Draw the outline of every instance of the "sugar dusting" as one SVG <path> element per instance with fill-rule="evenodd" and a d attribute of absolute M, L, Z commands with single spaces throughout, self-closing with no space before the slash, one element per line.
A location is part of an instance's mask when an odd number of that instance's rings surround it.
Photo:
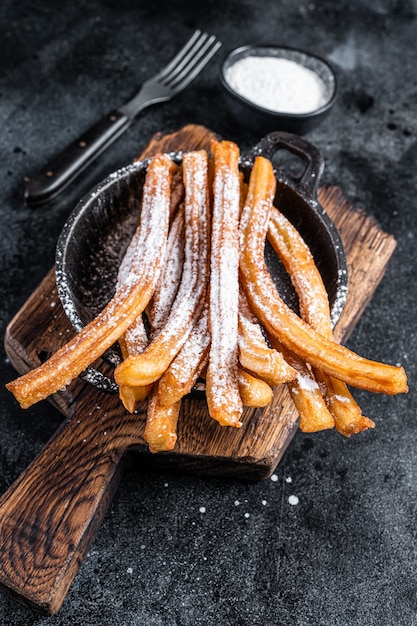
<path fill-rule="evenodd" d="M 154 339 L 163 347 L 171 362 L 184 344 L 192 328 L 193 318 L 199 315 L 202 306 L 208 271 L 209 238 L 208 231 L 209 226 L 207 186 L 207 153 L 186 153 L 183 158 L 183 172 L 185 189 L 184 219 L 185 223 L 184 246 L 184 261 L 182 267 L 181 281 L 170 313 L 164 325 Z"/>
<path fill-rule="evenodd" d="M 296 379 L 299 389 L 307 391 L 314 391 L 318 389 L 319 389 L 318 383 L 310 376 L 304 375 L 299 372 L 298 371 Z"/>
<path fill-rule="evenodd" d="M 170 228 L 166 253 L 166 259 L 163 268 L 150 304 L 150 316 L 153 335 L 158 333 L 166 322 L 176 297 L 181 280 L 184 261 L 184 209 L 181 207 L 175 217 Z"/>
<path fill-rule="evenodd" d="M 235 168 L 227 166 L 219 161 L 216 166 L 215 158 L 213 221 L 211 240 L 212 250 L 210 284 L 210 305 L 209 318 L 211 337 L 211 344 L 207 380 L 210 387 L 210 395 L 211 409 L 225 414 L 225 419 L 236 423 L 236 412 L 241 413 L 243 407 L 238 389 L 237 373 L 238 353 L 238 314 L 239 298 L 238 275 L 239 253 L 238 226 L 240 208 L 239 203 L 240 185 L 238 173 L 237 162 Z"/>
<path fill-rule="evenodd" d="M 207 306 L 205 306 L 181 350 L 171 363 L 168 369 L 169 374 L 173 376 L 179 385 L 184 386 L 189 386 L 192 379 L 194 383 L 205 364 L 207 359 L 204 355 L 210 344 L 210 335 L 208 327 L 208 311 Z"/>
<path fill-rule="evenodd" d="M 80 375 L 90 363 L 100 357 L 127 329 L 138 314 L 136 304 L 138 300 L 146 306 L 147 292 L 151 296 L 157 278 L 161 255 L 165 251 L 169 212 L 169 173 L 172 164 L 168 157 L 160 157 L 153 161 L 155 167 L 149 177 L 149 168 L 145 184 L 155 188 L 155 193 L 150 194 L 148 219 L 141 220 L 141 232 L 143 224 L 143 240 L 139 236 L 133 245 L 141 241 L 140 252 L 141 264 L 133 260 L 131 268 L 127 271 L 120 289 L 101 313 L 42 365 L 44 376 L 49 376 L 49 394 L 57 391 L 68 384 L 68 370 L 70 369 L 73 377 Z M 37 388 L 36 376 L 34 382 L 37 399 L 43 399 L 44 390 Z"/>

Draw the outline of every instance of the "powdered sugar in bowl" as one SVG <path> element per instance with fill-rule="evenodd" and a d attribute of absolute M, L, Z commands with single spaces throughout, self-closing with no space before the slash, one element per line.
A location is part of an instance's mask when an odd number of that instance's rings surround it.
<path fill-rule="evenodd" d="M 241 46 L 228 54 L 221 67 L 220 79 L 226 93 L 230 107 L 240 122 L 253 128 L 260 132 L 267 132 L 271 130 L 283 130 L 299 134 L 305 134 L 317 126 L 329 113 L 336 100 L 337 92 L 337 82 L 335 73 L 331 66 L 322 58 L 294 48 L 266 45 Z"/>

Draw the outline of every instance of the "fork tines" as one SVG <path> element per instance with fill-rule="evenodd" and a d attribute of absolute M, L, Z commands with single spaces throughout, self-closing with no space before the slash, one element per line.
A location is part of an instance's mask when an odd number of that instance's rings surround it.
<path fill-rule="evenodd" d="M 221 42 L 213 35 L 196 30 L 190 39 L 180 51 L 162 71 L 157 76 L 158 80 L 167 86 L 176 90 L 182 89 L 191 82 L 214 55 L 221 46 Z"/>

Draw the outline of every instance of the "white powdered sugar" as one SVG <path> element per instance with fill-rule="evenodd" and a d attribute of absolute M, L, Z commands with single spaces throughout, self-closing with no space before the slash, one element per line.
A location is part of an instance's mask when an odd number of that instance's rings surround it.
<path fill-rule="evenodd" d="M 188 153 L 183 156 L 183 171 L 185 187 L 185 203 L 184 208 L 185 230 L 184 240 L 185 244 L 184 259 L 181 280 L 169 317 L 157 337 L 158 342 L 166 347 L 167 352 L 171 352 L 171 361 L 184 344 L 191 330 L 193 318 L 199 314 L 202 304 L 202 297 L 205 290 L 208 267 L 208 233 L 209 221 L 208 217 L 207 178 L 207 156 L 202 153 Z M 176 338 L 176 342 L 171 342 L 171 338 Z"/>
<path fill-rule="evenodd" d="M 298 373 L 296 378 L 298 385 L 299 389 L 307 391 L 314 391 L 318 389 L 319 389 L 319 387 L 316 381 L 310 376 L 304 375 L 300 373 Z"/>
<path fill-rule="evenodd" d="M 312 70 L 294 61 L 283 58 L 260 56 L 248 56 L 237 61 L 226 70 L 226 79 L 230 86 L 240 95 L 252 102 L 271 111 L 294 114 L 303 114 L 312 112 L 322 107 L 326 102 L 326 88 L 321 78 Z"/>
<path fill-rule="evenodd" d="M 184 385 L 196 379 L 207 360 L 206 352 L 210 344 L 210 334 L 208 328 L 208 313 L 207 306 L 205 306 L 198 320 L 194 325 L 191 332 L 181 350 L 171 364 L 168 370 L 175 378 L 176 380 Z"/>
<path fill-rule="evenodd" d="M 210 309 L 209 314 L 211 338 L 210 356 L 207 379 L 210 386 L 211 402 L 220 407 L 224 402 L 225 395 L 229 398 L 228 407 L 233 407 L 242 406 L 238 390 L 237 373 L 238 349 L 238 313 L 239 291 L 238 275 L 239 253 L 238 224 L 240 207 L 239 202 L 240 184 L 236 163 L 236 170 L 225 166 L 218 166 L 215 174 L 214 185 L 213 223 L 211 239 L 212 249 L 210 284 Z"/>
<path fill-rule="evenodd" d="M 184 212 L 182 207 L 178 212 L 173 221 L 169 232 L 165 263 L 150 304 L 150 316 L 152 328 L 152 332 L 154 335 L 160 331 L 165 323 L 168 317 L 176 297 L 181 280 L 184 260 Z"/>

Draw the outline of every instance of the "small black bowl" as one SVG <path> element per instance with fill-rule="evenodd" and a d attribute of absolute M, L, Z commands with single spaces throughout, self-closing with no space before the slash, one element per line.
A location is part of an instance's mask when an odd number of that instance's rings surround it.
<path fill-rule="evenodd" d="M 298 49 L 271 45 L 247 45 L 235 49 L 228 53 L 221 66 L 220 75 L 220 80 L 226 94 L 228 104 L 239 123 L 251 128 L 262 134 L 274 130 L 281 130 L 301 135 L 305 134 L 315 128 L 327 117 L 337 98 L 337 80 L 335 72 L 327 62 L 319 57 Z M 324 92 L 324 103 L 315 110 L 305 113 L 298 113 L 278 112 L 259 105 L 243 96 L 232 87 L 226 74 L 237 61 L 248 57 L 263 57 L 284 59 L 294 62 L 315 73 L 321 81 Z"/>

